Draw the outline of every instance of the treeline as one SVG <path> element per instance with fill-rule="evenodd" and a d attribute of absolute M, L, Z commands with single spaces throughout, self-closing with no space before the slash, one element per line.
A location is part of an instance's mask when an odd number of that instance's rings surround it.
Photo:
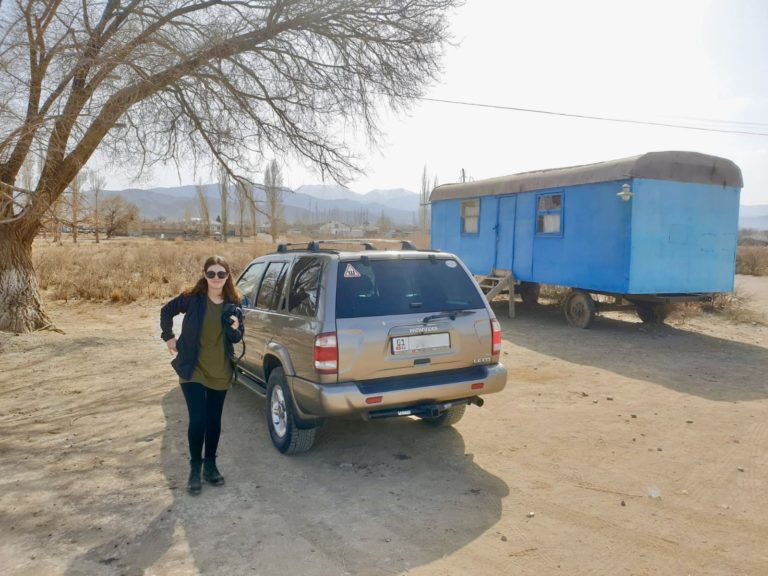
<path fill-rule="evenodd" d="M 64 192 L 49 207 L 43 218 L 40 233 L 44 238 L 50 235 L 55 243 L 62 243 L 62 233 L 69 233 L 74 243 L 78 243 L 78 238 L 81 233 L 93 234 L 97 244 L 103 236 L 108 239 L 116 235 L 125 235 L 136 229 L 139 223 L 139 208 L 119 195 L 104 196 L 105 179 L 99 172 L 83 170 L 75 177 Z"/>

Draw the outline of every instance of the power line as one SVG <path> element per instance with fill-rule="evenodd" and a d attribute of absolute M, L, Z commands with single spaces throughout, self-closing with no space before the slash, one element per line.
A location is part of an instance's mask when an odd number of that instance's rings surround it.
<path fill-rule="evenodd" d="M 585 115 L 561 112 L 545 110 L 480 103 L 421 97 L 420 100 L 442 103 L 512 111 L 513 111 L 583 119 L 622 123 L 656 126 L 723 133 L 753 135 L 758 136 L 768 136 L 768 132 L 757 132 L 742 130 L 731 130 L 669 123 L 637 120 L 632 119 Z"/>
<path fill-rule="evenodd" d="M 748 122 L 727 120 L 681 116 L 679 119 L 683 121 L 700 122 L 714 124 L 720 124 L 736 126 L 739 125 L 744 128 L 764 129 L 768 128 L 768 123 L 758 122 Z"/>

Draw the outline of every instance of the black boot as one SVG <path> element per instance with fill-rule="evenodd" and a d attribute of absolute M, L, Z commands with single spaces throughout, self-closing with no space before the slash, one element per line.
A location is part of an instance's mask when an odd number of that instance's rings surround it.
<path fill-rule="evenodd" d="M 201 475 L 202 461 L 192 459 L 190 462 L 190 472 L 187 485 L 187 489 L 190 494 L 195 495 L 200 493 L 202 488 Z"/>
<path fill-rule="evenodd" d="M 205 458 L 203 462 L 203 477 L 206 482 L 212 485 L 217 486 L 224 484 L 225 480 L 217 468 L 215 458 Z"/>

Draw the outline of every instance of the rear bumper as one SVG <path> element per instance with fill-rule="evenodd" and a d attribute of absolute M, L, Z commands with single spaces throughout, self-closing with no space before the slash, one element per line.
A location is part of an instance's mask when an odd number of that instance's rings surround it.
<path fill-rule="evenodd" d="M 326 417 L 368 412 L 391 408 L 414 406 L 426 403 L 436 403 L 499 392 L 505 388 L 508 370 L 501 364 L 487 366 L 479 366 L 461 370 L 428 374 L 418 376 L 398 377 L 358 382 L 342 382 L 334 384 L 321 384 L 296 377 L 288 377 L 297 409 L 301 417 Z M 381 397 L 381 401 L 369 405 L 366 400 L 375 397 Z"/>

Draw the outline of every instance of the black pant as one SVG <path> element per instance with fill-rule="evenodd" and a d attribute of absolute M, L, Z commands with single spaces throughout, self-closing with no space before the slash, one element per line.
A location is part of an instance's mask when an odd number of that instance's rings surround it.
<path fill-rule="evenodd" d="M 191 382 L 181 384 L 188 408 L 189 415 L 188 438 L 191 460 L 198 460 L 202 458 L 203 445 L 205 445 L 205 458 L 215 459 L 221 431 L 221 419 L 224 401 L 227 391 L 222 391 L 210 389 L 199 383 Z"/>

